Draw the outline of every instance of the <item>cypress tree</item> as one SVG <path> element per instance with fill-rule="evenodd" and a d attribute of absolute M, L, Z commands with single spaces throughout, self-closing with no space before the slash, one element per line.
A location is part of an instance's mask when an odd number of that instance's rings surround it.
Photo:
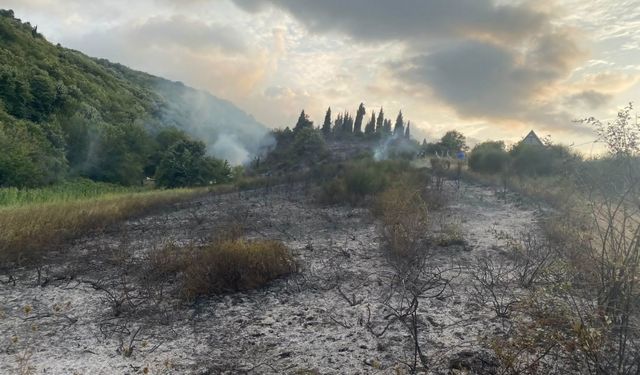
<path fill-rule="evenodd" d="M 406 130 L 405 133 L 405 137 L 406 139 L 410 139 L 411 138 L 410 127 L 410 120 L 407 124 Z"/>
<path fill-rule="evenodd" d="M 306 114 L 304 110 L 303 109 L 296 124 L 294 128 L 294 132 L 307 128 L 313 128 L 313 122 L 309 120 L 309 118 L 307 114 Z"/>
<path fill-rule="evenodd" d="M 343 120 L 344 122 L 343 115 L 339 113 L 334 123 L 333 132 L 334 134 L 338 134 L 342 132 L 343 128 Z"/>
<path fill-rule="evenodd" d="M 366 114 L 366 110 L 363 103 L 360 103 L 359 107 L 357 111 L 353 131 L 357 134 L 361 134 L 362 132 L 362 124 L 364 117 Z"/>
<path fill-rule="evenodd" d="M 370 120 L 367 124 L 365 128 L 365 134 L 369 135 L 373 135 L 375 133 L 376 129 L 376 120 L 375 113 L 376 112 L 372 111 L 371 119 Z"/>
<path fill-rule="evenodd" d="M 395 135 L 393 136 L 404 136 L 404 122 L 402 112 L 400 111 L 396 119 L 394 130 L 393 134 Z"/>
<path fill-rule="evenodd" d="M 327 136 L 331 134 L 331 123 L 332 125 L 331 116 L 331 109 L 330 106 L 327 110 L 323 124 L 322 129 L 323 135 Z"/>
<path fill-rule="evenodd" d="M 383 134 L 387 136 L 392 134 L 392 129 L 391 120 L 389 119 L 385 119 L 383 125 Z"/>
<path fill-rule="evenodd" d="M 348 112 L 345 112 L 342 128 L 344 134 L 349 134 L 353 133 L 353 126 L 354 124 L 353 119 Z"/>
<path fill-rule="evenodd" d="M 381 106 L 376 123 L 376 133 L 381 134 L 383 133 L 384 129 L 384 114 L 383 109 Z"/>

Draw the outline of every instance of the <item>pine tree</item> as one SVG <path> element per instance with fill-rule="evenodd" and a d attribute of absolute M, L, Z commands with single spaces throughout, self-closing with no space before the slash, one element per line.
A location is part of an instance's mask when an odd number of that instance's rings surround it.
<path fill-rule="evenodd" d="M 330 106 L 327 110 L 322 128 L 322 131 L 325 136 L 327 136 L 331 134 L 331 127 L 332 123 L 331 118 L 331 109 Z"/>
<path fill-rule="evenodd" d="M 306 128 L 313 128 L 313 122 L 309 120 L 309 118 L 307 114 L 306 115 L 304 110 L 303 109 L 296 124 L 294 128 L 294 132 L 296 132 Z"/>
<path fill-rule="evenodd" d="M 372 111 L 371 119 L 370 120 L 367 124 L 365 128 L 365 134 L 369 135 L 373 135 L 375 133 L 376 129 L 376 120 L 375 113 L 376 112 Z"/>
<path fill-rule="evenodd" d="M 400 111 L 396 119 L 394 130 L 393 134 L 395 135 L 393 136 L 404 136 L 404 122 L 402 112 Z"/>
<path fill-rule="evenodd" d="M 359 107 L 357 111 L 354 126 L 354 133 L 359 134 L 363 133 L 362 132 L 362 124 L 364 117 L 366 114 L 366 110 L 363 103 L 360 103 Z"/>
<path fill-rule="evenodd" d="M 381 134 L 383 133 L 384 129 L 384 114 L 382 106 L 379 112 L 376 124 L 376 133 Z"/>
<path fill-rule="evenodd" d="M 410 127 L 410 123 L 411 125 L 410 120 L 407 124 L 405 134 L 404 134 L 406 139 L 410 139 L 411 138 Z"/>

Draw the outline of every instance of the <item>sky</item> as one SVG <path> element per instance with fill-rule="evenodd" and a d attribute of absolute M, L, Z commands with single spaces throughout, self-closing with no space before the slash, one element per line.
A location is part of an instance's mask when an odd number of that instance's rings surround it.
<path fill-rule="evenodd" d="M 453 128 L 465 134 L 471 143 L 494 139 L 517 142 L 532 129 L 555 142 L 571 145 L 587 155 L 600 149 L 591 130 L 573 120 L 593 116 L 605 120 L 614 118 L 618 109 L 640 98 L 640 0 L 277 0 L 92 0 L 0 0 L 0 7 L 13 9 L 17 17 L 33 23 L 50 41 L 147 72 L 184 83 L 233 102 L 271 128 L 293 126 L 303 108 L 319 126 L 329 105 L 334 114 L 345 110 L 354 113 L 362 101 L 369 111 L 383 108 L 387 117 L 394 119 L 400 109 L 412 125 L 412 135 L 432 141 Z"/>

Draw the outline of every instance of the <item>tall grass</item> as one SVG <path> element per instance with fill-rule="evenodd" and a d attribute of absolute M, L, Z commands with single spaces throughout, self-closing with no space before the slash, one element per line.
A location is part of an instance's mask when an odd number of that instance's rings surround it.
<path fill-rule="evenodd" d="M 62 202 L 66 202 L 84 199 L 89 199 L 101 196 L 117 194 L 140 192 L 146 189 L 142 187 L 126 187 L 118 185 L 93 181 L 85 179 L 76 179 L 47 187 L 30 189 L 20 189 L 12 187 L 8 188 L 0 188 L 0 207 L 17 206 L 22 206 L 32 204 Z"/>
<path fill-rule="evenodd" d="M 0 270 L 6 270 L 13 266 L 18 266 L 37 262 L 51 250 L 58 249 L 64 242 L 82 235 L 91 230 L 97 230 L 134 216 L 143 214 L 154 208 L 189 199 L 207 191 L 200 189 L 177 189 L 171 190 L 134 193 L 108 194 L 91 198 L 68 200 L 61 199 L 48 203 L 19 204 L 0 208 Z"/>

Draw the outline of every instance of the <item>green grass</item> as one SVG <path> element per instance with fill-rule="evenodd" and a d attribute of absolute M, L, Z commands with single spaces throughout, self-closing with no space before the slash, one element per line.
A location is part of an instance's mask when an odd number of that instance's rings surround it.
<path fill-rule="evenodd" d="M 0 208 L 11 207 L 17 207 L 36 204 L 69 202 L 81 200 L 86 200 L 101 197 L 142 192 L 150 189 L 142 187 L 126 187 L 118 185 L 93 181 L 85 179 L 77 179 L 46 187 L 29 189 L 7 188 L 0 188 Z"/>

